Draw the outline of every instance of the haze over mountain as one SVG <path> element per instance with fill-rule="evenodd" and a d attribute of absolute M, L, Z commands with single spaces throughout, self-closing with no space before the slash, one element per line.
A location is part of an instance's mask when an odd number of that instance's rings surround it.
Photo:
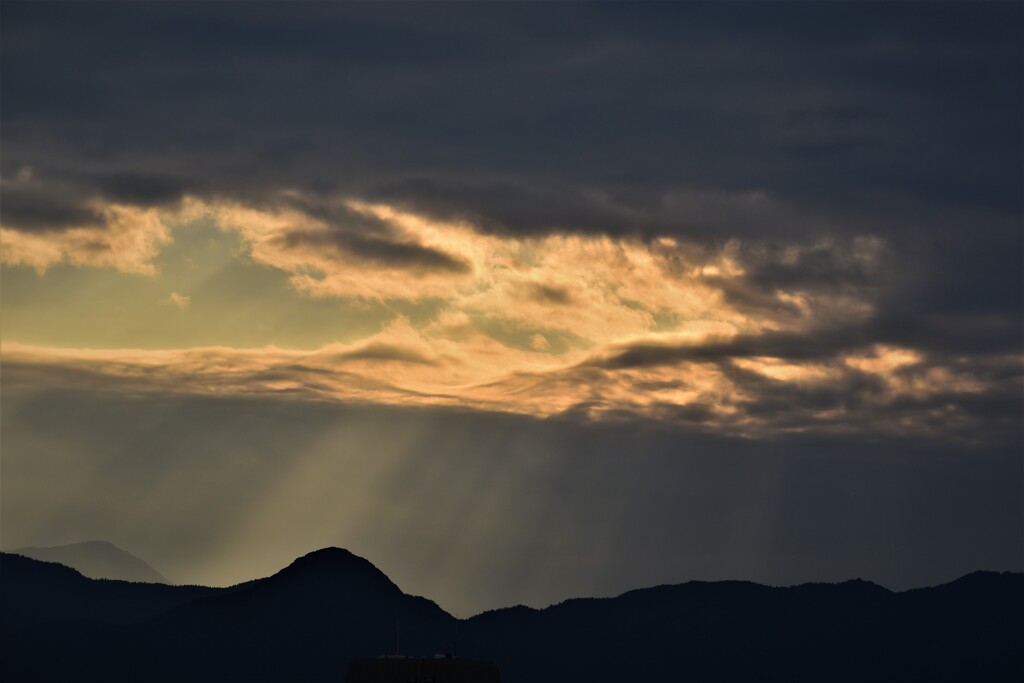
<path fill-rule="evenodd" d="M 975 572 L 949 584 L 897 593 L 863 580 L 776 588 L 745 582 L 697 582 L 635 590 L 613 598 L 568 600 L 544 609 L 513 607 L 458 620 L 426 598 L 407 595 L 370 562 L 335 547 L 305 555 L 272 576 L 227 588 L 175 587 L 89 579 L 65 567 L 6 553 L 0 555 L 3 576 L 2 663 L 5 680 L 270 680 L 339 681 L 351 659 L 396 653 L 425 656 L 457 650 L 457 656 L 496 662 L 504 682 L 680 680 L 955 680 L 1018 681 L 1024 670 L 1019 644 L 1024 635 L 1024 573 Z"/>
<path fill-rule="evenodd" d="M 142 559 L 106 541 L 88 541 L 57 546 L 45 547 L 26 547 L 12 550 L 11 552 L 42 561 L 60 563 L 76 570 L 86 577 L 97 579 L 109 579 L 149 583 L 170 583 L 165 577 Z"/>

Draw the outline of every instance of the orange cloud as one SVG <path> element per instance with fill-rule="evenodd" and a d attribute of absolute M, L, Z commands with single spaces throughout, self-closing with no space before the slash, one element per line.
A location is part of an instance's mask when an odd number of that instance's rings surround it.
<path fill-rule="evenodd" d="M 863 355 L 842 355 L 804 363 L 765 357 L 715 361 L 689 360 L 655 366 L 611 368 L 585 361 L 592 356 L 580 355 L 584 362 L 570 362 L 530 350 L 514 350 L 480 334 L 454 341 L 427 337 L 400 319 L 374 337 L 352 345 L 333 344 L 314 351 L 297 351 L 272 347 L 249 349 L 215 347 L 178 350 L 100 350 L 43 348 L 14 344 L 4 344 L 5 382 L 41 387 L 56 384 L 82 389 L 118 392 L 246 397 L 284 397 L 302 400 L 464 408 L 525 414 L 543 417 L 566 413 L 599 420 L 628 416 L 691 425 L 706 430 L 752 436 L 792 431 L 884 431 L 898 433 L 942 432 L 946 427 L 969 426 L 973 419 L 958 406 L 956 397 L 999 388 L 978 374 L 943 366 L 920 366 L 912 375 L 879 374 L 880 382 L 867 386 L 849 375 L 850 367 L 863 361 Z M 913 352 L 891 349 L 887 354 L 903 356 Z"/>
<path fill-rule="evenodd" d="M 57 231 L 41 232 L 28 232 L 4 228 L 0 230 L 0 240 L 3 244 L 3 263 L 10 265 L 28 265 L 40 272 L 63 261 L 76 266 L 109 267 L 128 273 L 152 275 L 157 271 L 151 261 L 159 252 L 160 248 L 170 242 L 171 234 L 159 211 L 118 204 L 96 205 L 94 212 L 102 218 L 102 225 L 74 227 Z"/>
<path fill-rule="evenodd" d="M 284 193 L 268 206 L 190 199 L 163 211 L 111 205 L 96 207 L 106 226 L 37 233 L 5 231 L 4 261 L 44 268 L 59 261 L 152 274 L 152 257 L 171 235 L 204 215 L 243 238 L 250 258 L 288 273 L 293 287 L 310 296 L 382 301 L 435 302 L 438 313 L 416 324 L 399 315 L 375 334 L 351 344 L 330 344 L 314 351 L 214 347 L 164 351 L 60 349 L 5 344 L 5 378 L 73 376 L 76 383 L 119 391 L 295 397 L 308 400 L 454 406 L 546 416 L 570 412 L 600 420 L 626 414 L 691 423 L 733 433 L 840 428 L 845 419 L 908 399 L 926 402 L 935 396 L 985 391 L 988 381 L 965 368 L 932 363 L 918 350 L 883 346 L 814 350 L 814 335 L 869 320 L 874 308 L 872 289 L 855 284 L 875 277 L 886 254 L 884 243 L 870 237 L 768 248 L 732 240 L 713 248 L 674 237 L 647 239 L 571 233 L 521 237 L 481 233 L 471 223 L 438 221 L 387 206 L 348 199 L 316 204 L 298 193 Z M 853 279 L 832 287 L 801 279 L 807 261 Z M 880 413 L 870 419 L 880 423 L 923 423 L 918 414 L 891 419 Z M 175 292 L 166 302 L 184 310 L 191 300 Z M 802 350 L 794 355 L 776 346 L 803 339 Z"/>

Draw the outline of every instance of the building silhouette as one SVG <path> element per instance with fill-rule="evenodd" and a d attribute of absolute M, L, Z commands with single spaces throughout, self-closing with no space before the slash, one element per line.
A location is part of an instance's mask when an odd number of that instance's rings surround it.
<path fill-rule="evenodd" d="M 458 659 L 451 656 L 439 655 L 431 658 L 396 656 L 385 656 L 374 659 L 356 659 L 351 662 L 344 683 L 500 683 L 500 675 L 497 666 L 489 662 Z"/>

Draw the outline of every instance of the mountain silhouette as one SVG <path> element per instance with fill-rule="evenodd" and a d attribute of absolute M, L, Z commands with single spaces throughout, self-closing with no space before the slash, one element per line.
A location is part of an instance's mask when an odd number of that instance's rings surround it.
<path fill-rule="evenodd" d="M 71 567 L 87 577 L 97 579 L 111 579 L 136 582 L 155 583 L 169 583 L 166 578 L 143 560 L 106 541 L 88 541 L 64 545 L 47 547 L 27 547 L 16 549 L 10 552 L 42 561 L 55 562 Z"/>
<path fill-rule="evenodd" d="M 394 653 L 400 646 L 405 653 L 441 653 L 454 636 L 457 620 L 428 599 L 404 594 L 390 579 L 370 562 L 345 550 L 328 548 L 305 555 L 272 576 L 243 584 L 186 604 L 153 622 L 149 628 L 162 639 L 185 641 L 181 644 L 203 660 L 205 673 L 220 681 L 244 673 L 249 680 L 341 680 L 350 659 L 360 656 Z M 251 652 L 252 642 L 265 642 L 276 651 L 304 653 L 302 657 L 262 657 L 253 661 Z M 193 678 L 195 672 L 189 666 L 179 671 L 176 678 Z"/>
<path fill-rule="evenodd" d="M 77 571 L 59 563 L 45 562 L 12 553 L 0 553 L 0 598 L 3 610 L 0 619 L 0 629 L 4 633 L 11 633 L 34 627 L 60 625 L 133 623 L 161 615 L 176 607 L 225 589 L 125 582 L 116 580 L 87 578 Z"/>
<path fill-rule="evenodd" d="M 546 681 L 699 681 L 1024 680 L 1024 574 L 977 572 L 941 586 L 897 593 L 863 580 L 778 588 L 743 582 L 697 582 L 635 590 L 613 598 L 570 600 L 542 609 L 512 606 L 459 621 L 425 598 L 407 595 L 369 562 L 344 550 L 329 548 L 305 555 L 274 575 L 228 588 L 185 587 L 91 580 L 67 568 L 5 553 L 0 555 L 3 639 L 0 675 L 6 680 L 170 680 L 342 681 L 351 660 L 390 654 L 428 656 L 451 651 L 458 640 L 458 657 L 497 663 L 504 683 L 542 683 Z"/>

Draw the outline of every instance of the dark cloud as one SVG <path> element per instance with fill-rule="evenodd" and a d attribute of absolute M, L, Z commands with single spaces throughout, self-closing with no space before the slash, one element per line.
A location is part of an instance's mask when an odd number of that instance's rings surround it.
<path fill-rule="evenodd" d="M 876 195 L 901 194 L 949 208 L 968 203 L 1012 212 L 1019 208 L 1020 72 L 1019 8 L 1011 4 L 944 4 L 920 8 L 790 5 L 579 6 L 387 7 L 324 4 L 300 13 L 285 3 L 266 3 L 244 15 L 231 5 L 69 6 L 59 13 L 16 1 L 4 9 L 5 166 L 27 164 L 69 172 L 96 184 L 95 173 L 159 175 L 169 169 L 185 178 L 185 189 L 260 194 L 260 186 L 379 191 L 422 204 L 443 202 L 507 229 L 604 228 L 609 209 L 593 196 L 624 196 L 639 188 L 656 196 L 682 186 L 732 191 L 762 190 L 790 201 L 846 212 Z"/>
<path fill-rule="evenodd" d="M 901 434 L 908 430 L 961 443 L 981 444 L 1001 441 L 1020 433 L 1020 420 L 1024 410 L 1024 368 L 1019 347 L 1005 346 L 1015 333 L 976 329 L 956 333 L 901 336 L 879 327 L 854 326 L 742 335 L 728 339 L 675 345 L 634 343 L 579 366 L 579 379 L 600 386 L 602 382 L 624 382 L 637 395 L 686 386 L 683 381 L 617 379 L 621 372 L 654 370 L 696 363 L 713 367 L 727 379 L 732 393 L 722 400 L 730 411 L 726 416 L 688 405 L 682 412 L 676 405 L 655 406 L 647 412 L 664 420 L 694 421 L 713 433 L 753 422 L 769 426 L 773 433 L 801 431 L 871 434 Z M 914 348 L 914 354 L 897 365 L 868 371 L 861 366 L 883 361 L 889 348 Z M 765 359 L 791 364 L 793 376 L 782 378 L 749 367 L 748 362 L 760 363 Z M 575 406 L 571 412 L 586 414 L 587 406 Z M 986 341 L 971 341 L 970 336 L 986 337 Z"/>
<path fill-rule="evenodd" d="M 368 214 L 355 211 L 336 200 L 322 200 L 312 195 L 289 192 L 282 194 L 276 201 L 299 212 L 320 225 L 316 227 L 292 226 L 267 241 L 270 246 L 287 250 L 310 249 L 335 256 L 340 259 L 357 260 L 380 266 L 407 270 L 415 274 L 434 273 L 465 274 L 471 271 L 471 265 L 462 259 L 439 249 L 414 242 L 400 232 L 389 222 Z"/>
<path fill-rule="evenodd" d="M 951 442 L 981 444 L 999 442 L 1012 437 L 1019 432 L 1019 417 L 1024 411 L 1024 398 L 1017 389 L 1019 378 L 987 387 L 984 392 L 948 391 L 894 394 L 887 380 L 877 375 L 834 364 L 831 369 L 839 371 L 826 382 L 803 384 L 784 382 L 732 365 L 721 365 L 723 370 L 743 397 L 733 403 L 741 416 L 766 420 L 779 430 L 806 430 L 809 426 L 818 431 L 848 433 L 854 430 L 886 434 L 899 433 L 912 423 L 920 435 L 940 436 Z M 909 384 L 918 379 L 926 385 L 930 370 L 943 366 L 928 360 L 899 370 L 894 373 Z M 967 373 L 972 380 L 984 378 Z"/>
<path fill-rule="evenodd" d="M 996 314 L 984 311 L 955 314 L 905 311 L 896 309 L 876 318 L 865 328 L 864 333 L 880 341 L 919 348 L 946 355 L 973 355 L 984 357 L 988 355 L 1019 354 L 1022 348 L 1022 337 L 1024 322 L 1024 315 L 1011 312 Z"/>
<path fill-rule="evenodd" d="M 738 335 L 727 340 L 683 345 L 636 343 L 625 346 L 608 357 L 586 363 L 609 369 L 624 369 L 663 366 L 689 361 L 704 362 L 718 362 L 729 359 L 762 356 L 791 360 L 814 360 L 830 358 L 843 351 L 849 351 L 864 347 L 871 343 L 858 326 L 845 329 L 834 329 L 806 332 L 769 332 L 761 334 Z"/>
<path fill-rule="evenodd" d="M 5 214 L 21 229 L 55 228 L 89 217 L 80 199 L 95 197 L 162 205 L 187 193 L 262 203 L 279 200 L 282 188 L 298 188 L 310 195 L 376 198 L 442 217 L 468 218 L 484 229 L 526 234 L 550 231 L 675 234 L 706 240 L 797 240 L 820 234 L 875 234 L 896 245 L 898 261 L 921 281 L 917 308 L 980 305 L 1005 311 L 1021 309 L 1024 285 L 1020 277 L 1024 71 L 1020 60 L 1022 8 L 1016 3 L 941 3 L 867 6 L 843 3 L 526 4 L 420 6 L 349 3 L 296 6 L 271 2 L 244 11 L 232 4 L 41 4 L 14 1 L 3 7 L 4 179 L 32 166 L 40 179 L 74 189 L 62 202 L 29 199 L 29 207 L 5 187 Z M 390 248 L 372 241 L 358 247 L 370 258 Z M 394 256 L 416 260 L 418 256 L 398 246 Z"/>
<path fill-rule="evenodd" d="M 362 348 L 341 354 L 335 354 L 329 358 L 344 361 L 366 360 L 373 361 L 391 361 L 427 365 L 436 365 L 437 362 L 414 350 L 384 343 L 372 343 Z"/>
<path fill-rule="evenodd" d="M 757 251 L 747 249 L 743 259 L 744 273 L 743 280 L 760 290 L 780 288 L 787 290 L 823 289 L 834 290 L 861 288 L 882 285 L 881 279 L 886 275 L 886 265 L 875 254 L 859 255 L 854 244 L 821 244 L 794 249 L 790 256 L 787 247 L 770 243 L 759 247 Z"/>
<path fill-rule="evenodd" d="M 729 304 L 802 333 L 775 333 L 693 348 L 634 346 L 603 362 L 610 368 L 767 355 L 783 358 L 819 358 L 879 343 L 919 348 L 931 362 L 967 355 L 977 368 L 1024 347 L 1024 163 L 1024 71 L 1019 3 L 847 3 L 341 4 L 260 3 L 243 11 L 231 4 L 3 3 L 3 220 L 5 226 L 33 232 L 97 222 L 91 199 L 164 206 L 187 194 L 296 208 L 330 230 L 296 230 L 283 238 L 289 247 L 325 250 L 412 271 L 463 274 L 469 264 L 433 247 L 408 242 L 383 223 L 338 207 L 338 196 L 382 200 L 434 216 L 472 220 L 482 230 L 524 235 L 563 232 L 683 236 L 713 250 L 738 237 L 743 276 L 717 280 Z M 813 319 L 779 291 L 828 301 L 845 296 L 871 304 L 872 315 L 853 325 L 841 308 L 815 308 Z M 874 236 L 885 248 L 878 259 L 858 258 L 851 237 Z M 13 182 L 26 167 L 34 170 L 32 183 Z"/>
<path fill-rule="evenodd" d="M 567 288 L 555 286 L 534 283 L 530 287 L 530 297 L 534 300 L 541 303 L 560 305 L 565 305 L 570 303 L 572 299 L 571 294 Z"/>
<path fill-rule="evenodd" d="M 98 175 L 96 179 L 99 192 L 110 201 L 149 206 L 171 204 L 180 200 L 186 191 L 201 192 L 201 186 L 173 176 L 149 173 L 145 172 L 122 171 L 114 173 Z"/>
<path fill-rule="evenodd" d="M 354 258 L 381 266 L 408 270 L 414 273 L 424 273 L 437 272 L 455 274 L 465 274 L 471 270 L 470 264 L 443 251 L 411 242 L 400 242 L 378 237 L 361 235 L 357 233 L 332 230 L 299 230 L 291 231 L 269 240 L 270 244 L 288 249 L 310 248 L 331 250 L 338 256 Z"/>
<path fill-rule="evenodd" d="M 644 197 L 646 213 L 636 210 L 635 199 L 624 195 L 616 199 L 586 192 L 583 188 L 552 178 L 543 176 L 529 182 L 502 179 L 489 181 L 414 177 L 369 188 L 366 195 L 371 199 L 393 203 L 409 210 L 448 219 L 468 220 L 486 231 L 508 234 L 529 235 L 557 232 L 605 232 L 616 234 L 653 231 L 658 225 L 657 217 L 651 214 L 658 210 L 656 197 Z"/>
<path fill-rule="evenodd" d="M 102 225 L 106 222 L 100 213 L 87 204 L 84 197 L 76 196 L 69 188 L 35 183 L 5 183 L 2 189 L 2 201 L 0 201 L 0 220 L 5 228 L 11 228 L 26 232 L 48 232 L 59 231 L 77 227 L 94 227 Z"/>

